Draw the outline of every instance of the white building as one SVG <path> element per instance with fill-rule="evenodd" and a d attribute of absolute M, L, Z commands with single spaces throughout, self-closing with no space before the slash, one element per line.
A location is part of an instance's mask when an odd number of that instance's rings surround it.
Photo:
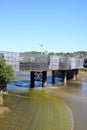
<path fill-rule="evenodd" d="M 3 53 L 4 59 L 5 59 L 7 64 L 10 65 L 14 66 L 13 67 L 14 72 L 15 71 L 19 71 L 19 62 L 20 54 L 16 52 L 10 52 L 2 51 L 4 52 L 0 52 L 1 53 Z"/>

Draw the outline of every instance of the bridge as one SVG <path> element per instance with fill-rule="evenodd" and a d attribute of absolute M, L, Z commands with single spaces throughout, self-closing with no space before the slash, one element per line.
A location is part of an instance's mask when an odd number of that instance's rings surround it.
<path fill-rule="evenodd" d="M 52 73 L 52 84 L 55 84 L 55 77 L 57 77 L 61 76 L 62 79 L 65 85 L 66 85 L 67 80 L 72 79 L 74 79 L 74 81 L 77 77 L 79 69 L 83 68 L 83 59 L 82 59 L 75 57 L 70 57 L 68 58 L 60 56 L 55 55 L 51 56 L 50 57 L 49 61 L 47 57 L 46 59 L 46 56 L 41 55 L 41 56 L 32 57 L 32 59 L 26 60 L 21 61 L 20 64 L 20 69 L 21 71 L 25 71 L 29 70 L 30 72 L 30 87 L 33 88 L 34 88 L 35 84 L 33 83 L 36 81 L 41 81 L 42 83 L 42 87 L 44 87 L 47 79 L 47 71 L 49 71 L 49 69 Z"/>

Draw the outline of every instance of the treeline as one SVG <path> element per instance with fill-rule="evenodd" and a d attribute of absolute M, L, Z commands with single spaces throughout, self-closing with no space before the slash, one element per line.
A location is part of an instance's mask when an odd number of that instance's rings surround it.
<path fill-rule="evenodd" d="M 83 51 L 73 52 L 66 52 L 68 53 L 60 52 L 56 52 L 58 53 L 53 52 L 49 52 L 48 54 L 44 52 L 30 51 L 32 52 L 24 52 L 20 53 L 21 56 L 25 55 L 23 56 L 30 55 L 34 54 L 32 55 L 37 54 L 41 54 L 46 55 L 44 54 L 49 55 L 55 55 L 55 54 L 59 56 L 71 57 L 76 56 L 82 58 L 87 58 L 87 51 Z"/>

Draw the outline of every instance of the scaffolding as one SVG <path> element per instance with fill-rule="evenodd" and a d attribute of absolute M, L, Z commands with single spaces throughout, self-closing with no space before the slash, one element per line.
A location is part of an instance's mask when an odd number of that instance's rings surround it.
<path fill-rule="evenodd" d="M 65 57 L 54 55 L 50 56 L 50 62 L 48 56 L 44 55 L 32 55 L 29 57 L 24 57 L 26 58 L 21 61 L 20 62 L 20 70 L 37 70 L 41 71 L 52 70 L 65 70 L 74 69 L 78 69 L 83 68 L 83 59 L 82 59 L 75 57 Z"/>
<path fill-rule="evenodd" d="M 48 57 L 45 55 L 30 55 L 29 57 L 25 57 L 21 62 L 20 60 L 20 70 L 24 70 L 24 71 L 29 70 L 33 71 L 32 70 L 36 71 L 37 70 L 41 71 L 45 71 L 49 69 L 48 61 Z"/>
<path fill-rule="evenodd" d="M 53 56 L 50 57 L 50 62 L 49 69 L 52 70 L 63 70 L 74 69 L 78 69 L 83 68 L 83 59 L 82 59 L 75 57 L 65 57 L 53 55 Z"/>

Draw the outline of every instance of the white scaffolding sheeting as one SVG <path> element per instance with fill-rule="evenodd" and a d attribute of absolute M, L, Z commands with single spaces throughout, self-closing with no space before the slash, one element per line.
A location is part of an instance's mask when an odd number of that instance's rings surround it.
<path fill-rule="evenodd" d="M 68 57 L 62 57 L 58 56 L 54 55 L 56 56 L 51 56 L 50 58 L 50 62 L 49 69 L 52 70 L 63 70 L 74 69 L 78 69 L 83 68 L 83 59 L 81 59 L 76 57 L 72 57 L 66 58 Z"/>

